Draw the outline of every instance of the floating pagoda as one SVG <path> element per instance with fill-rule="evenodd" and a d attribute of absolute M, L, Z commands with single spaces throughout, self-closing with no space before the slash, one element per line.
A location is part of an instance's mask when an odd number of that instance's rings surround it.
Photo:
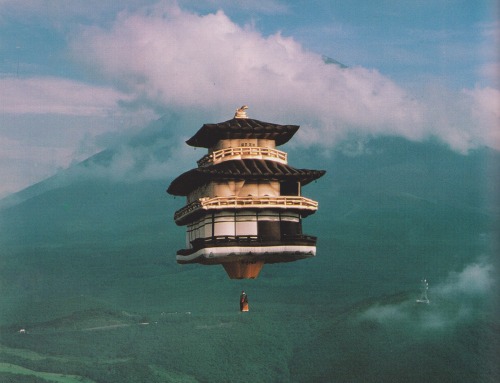
<path fill-rule="evenodd" d="M 182 174 L 172 181 L 167 190 L 169 194 L 187 197 L 187 204 L 173 214 L 176 225 L 187 226 L 186 248 L 177 251 L 177 262 L 181 264 L 198 263 L 208 265 L 221 264 L 231 279 L 256 278 L 265 263 L 288 262 L 316 256 L 316 237 L 304 234 L 302 230 L 302 219 L 316 212 L 318 208 L 318 203 L 302 195 L 302 187 L 324 175 L 326 171 L 318 170 L 297 169 L 288 165 L 287 153 L 275 148 L 288 142 L 299 129 L 298 125 L 279 125 L 248 118 L 246 114 L 247 106 L 237 109 L 234 119 L 214 124 L 205 124 L 186 143 L 191 146 L 208 149 L 208 153 L 197 162 L 197 167 Z"/>

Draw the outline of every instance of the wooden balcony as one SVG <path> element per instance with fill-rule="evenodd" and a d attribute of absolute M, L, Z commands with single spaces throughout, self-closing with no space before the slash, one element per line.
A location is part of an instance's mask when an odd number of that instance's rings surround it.
<path fill-rule="evenodd" d="M 318 202 L 312 200 L 308 198 L 300 196 L 280 196 L 276 197 L 205 197 L 191 203 L 176 212 L 174 216 L 175 222 L 179 225 L 183 225 L 187 223 L 191 215 L 199 213 L 203 211 L 212 210 L 254 208 L 261 209 L 265 208 L 274 209 L 293 209 L 303 211 L 307 215 L 314 213 L 318 208 Z"/>
<path fill-rule="evenodd" d="M 287 165 L 287 153 L 276 149 L 264 147 L 232 147 L 215 151 L 201 158 L 197 163 L 199 167 L 207 166 L 217 164 L 223 161 L 239 159 L 254 159 L 273 160 Z"/>

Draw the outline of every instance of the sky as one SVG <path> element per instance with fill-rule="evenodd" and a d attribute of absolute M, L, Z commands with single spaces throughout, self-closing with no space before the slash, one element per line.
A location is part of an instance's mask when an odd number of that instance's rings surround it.
<path fill-rule="evenodd" d="M 233 117 L 235 109 L 244 104 L 249 105 L 249 117 L 271 122 L 302 125 L 294 142 L 305 149 L 320 149 L 317 153 L 327 153 L 347 139 L 394 135 L 417 141 L 434 139 L 465 155 L 476 148 L 486 146 L 500 150 L 499 9 L 495 0 L 421 0 L 295 1 L 264 0 L 244 1 L 214 0 L 205 1 L 103 0 L 0 0 L 0 198 L 40 181 L 98 152 L 115 139 L 138 130 L 169 112 L 190 116 L 196 125 L 189 129 L 170 127 L 172 140 L 181 143 L 205 123 L 225 121 Z M 160 166 L 149 177 L 165 177 L 165 169 Z M 186 152 L 179 148 L 177 154 L 181 161 Z M 332 64 L 328 57 L 343 65 Z"/>

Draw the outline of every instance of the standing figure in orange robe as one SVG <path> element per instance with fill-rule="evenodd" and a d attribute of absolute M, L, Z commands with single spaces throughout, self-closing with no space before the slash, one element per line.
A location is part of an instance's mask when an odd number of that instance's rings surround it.
<path fill-rule="evenodd" d="M 240 311 L 245 311 L 245 312 L 249 311 L 248 298 L 245 292 L 243 290 L 240 296 Z"/>

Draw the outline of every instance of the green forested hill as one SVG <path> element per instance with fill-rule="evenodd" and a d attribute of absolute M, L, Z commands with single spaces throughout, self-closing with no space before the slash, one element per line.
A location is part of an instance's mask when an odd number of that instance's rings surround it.
<path fill-rule="evenodd" d="M 221 267 L 176 265 L 175 251 L 184 246 L 184 229 L 173 224 L 173 212 L 185 203 L 164 193 L 173 176 L 153 180 L 145 178 L 116 179 L 81 171 L 81 167 L 92 170 L 92 164 L 110 167 L 117 152 L 111 150 L 10 198 L 0 211 L 0 374 L 21 383 L 32 369 L 32 379 L 64 381 L 127 382 L 201 382 L 408 381 L 487 381 L 496 377 L 490 353 L 499 334 L 489 312 L 495 209 L 491 198 L 491 165 L 499 156 L 484 148 L 463 156 L 435 143 L 413 143 L 400 139 L 382 138 L 366 142 L 363 152 L 356 155 L 338 150 L 325 157 L 311 157 L 311 151 L 288 150 L 291 166 L 327 169 L 325 177 L 304 189 L 304 194 L 320 202 L 320 211 L 304 221 L 304 232 L 318 236 L 318 252 L 314 259 L 265 267 L 256 281 L 230 281 Z M 158 128 L 151 128 L 147 136 L 127 148 L 155 151 L 157 161 L 169 161 L 172 146 Z M 429 280 L 431 305 L 424 307 L 414 305 L 422 276 Z M 249 293 L 251 312 L 241 315 L 237 310 L 240 289 Z M 146 166 L 142 156 L 136 168 Z M 404 367 L 423 364 L 426 369 Z M 172 169 L 171 175 L 188 169 Z M 466 350 L 463 338 L 471 339 Z M 17 332 L 25 327 L 27 334 Z"/>

